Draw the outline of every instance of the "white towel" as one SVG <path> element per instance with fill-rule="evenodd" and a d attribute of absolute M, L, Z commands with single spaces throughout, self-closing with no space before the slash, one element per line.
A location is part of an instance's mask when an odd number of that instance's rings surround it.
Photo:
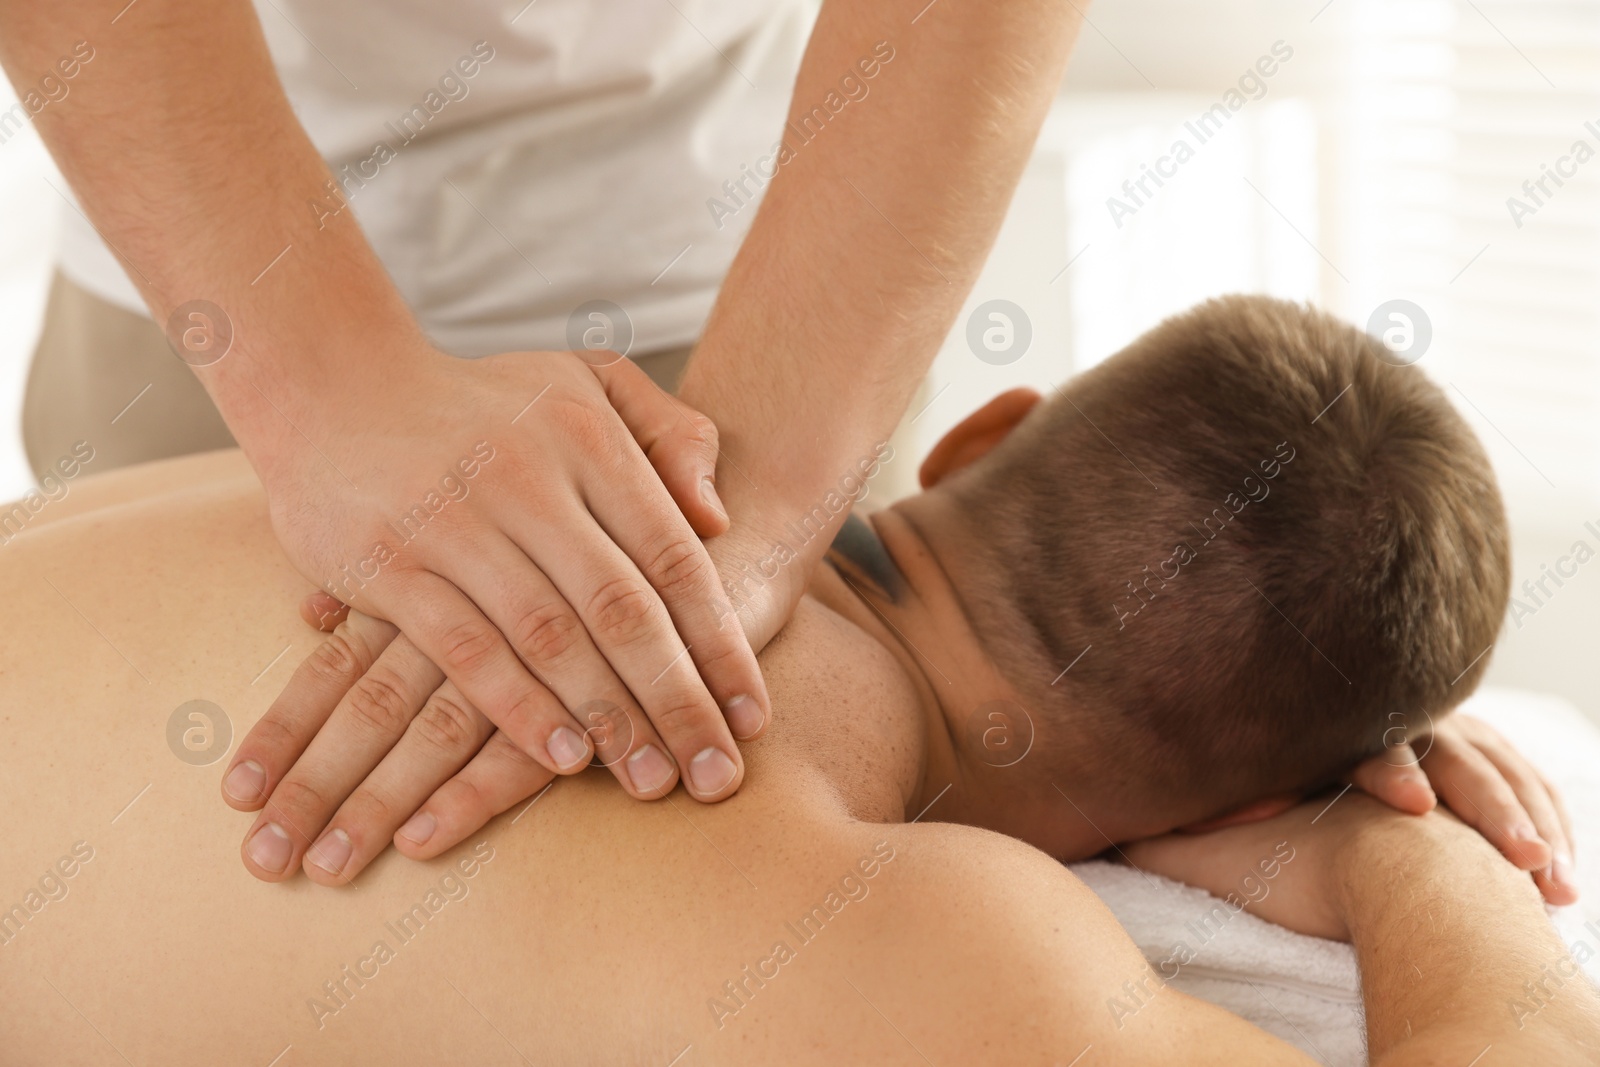
<path fill-rule="evenodd" d="M 1296 1046 L 1328 1067 L 1365 1067 L 1367 1062 L 1358 972 L 1352 949 L 1346 944 L 1301 935 L 1231 907 L 1202 890 L 1104 861 L 1087 861 L 1070 867 L 1107 904 L 1154 967 L 1193 954 L 1170 981 L 1170 987 L 1218 1004 Z M 1573 821 L 1582 901 L 1572 908 L 1550 910 L 1554 924 L 1592 979 L 1600 983 L 1600 781 L 1584 770 L 1600 764 L 1600 729 L 1561 698 L 1522 691 L 1485 689 L 1462 707 L 1500 730 L 1563 791 Z M 1138 999 L 1153 996 L 1150 982 L 1144 990 L 1134 987 L 1106 1004 L 1112 1015 L 1138 1008 Z"/>

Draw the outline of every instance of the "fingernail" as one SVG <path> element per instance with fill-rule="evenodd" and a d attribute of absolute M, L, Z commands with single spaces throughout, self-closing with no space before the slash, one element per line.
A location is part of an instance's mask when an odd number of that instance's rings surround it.
<path fill-rule="evenodd" d="M 644 745 L 628 758 L 628 771 L 629 777 L 636 791 L 645 794 L 655 793 L 673 774 L 673 766 L 660 751 L 652 745 Z"/>
<path fill-rule="evenodd" d="M 336 877 L 342 874 L 343 869 L 348 862 L 352 851 L 351 842 L 347 833 L 340 828 L 324 835 L 311 849 L 309 857 L 313 864 Z"/>
<path fill-rule="evenodd" d="M 588 752 L 580 737 L 566 726 L 560 726 L 552 733 L 547 743 L 547 749 L 552 760 L 560 770 L 564 772 L 577 766 L 588 759 Z"/>
<path fill-rule="evenodd" d="M 1559 852 L 1554 857 L 1551 868 L 1551 876 L 1552 880 L 1569 888 L 1576 888 L 1576 878 L 1571 858 L 1566 852 Z"/>
<path fill-rule="evenodd" d="M 765 720 L 765 716 L 757 702 L 747 695 L 741 694 L 731 699 L 724 708 L 724 713 L 730 729 L 737 740 L 744 740 L 755 735 L 761 728 Z"/>
<path fill-rule="evenodd" d="M 252 862 L 262 869 L 271 873 L 282 873 L 287 867 L 292 851 L 292 844 L 286 832 L 275 823 L 265 823 L 250 839 L 247 850 Z"/>
<path fill-rule="evenodd" d="M 254 802 L 260 798 L 264 790 L 265 782 L 264 769 L 254 760 L 246 760 L 236 765 L 225 777 L 223 785 L 224 792 L 233 800 L 244 803 Z"/>
<path fill-rule="evenodd" d="M 431 837 L 435 831 L 437 824 L 436 818 L 431 813 L 423 811 L 414 815 L 398 830 L 398 834 L 414 844 L 419 846 L 425 844 Z"/>
<path fill-rule="evenodd" d="M 716 491 L 713 480 L 709 475 L 701 479 L 701 495 L 704 502 L 721 516 L 727 519 L 727 512 Z"/>
<path fill-rule="evenodd" d="M 690 767 L 690 778 L 697 792 L 703 795 L 712 795 L 724 788 L 736 775 L 736 766 L 721 750 L 709 746 L 693 758 Z"/>
<path fill-rule="evenodd" d="M 1541 840 L 1536 829 L 1530 824 L 1524 823 L 1514 826 L 1510 832 L 1512 837 L 1518 840 L 1530 842 L 1537 842 Z"/>

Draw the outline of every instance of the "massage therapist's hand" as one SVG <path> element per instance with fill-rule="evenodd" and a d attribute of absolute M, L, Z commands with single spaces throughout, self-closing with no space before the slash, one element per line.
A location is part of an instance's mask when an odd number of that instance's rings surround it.
<path fill-rule="evenodd" d="M 1481 720 L 1457 712 L 1435 724 L 1430 736 L 1417 739 L 1415 746 L 1402 742 L 1359 766 L 1350 778 L 1356 786 L 1400 811 L 1421 814 L 1431 811 L 1439 798 L 1467 825 L 1477 830 L 1519 869 L 1530 872 L 1545 900 L 1554 905 L 1573 904 L 1580 895 L 1572 866 L 1572 829 L 1558 790 L 1500 734 Z"/>
<path fill-rule="evenodd" d="M 324 623 L 340 618 L 331 637 L 304 662 L 284 691 L 241 744 L 224 782 L 224 795 L 238 766 L 253 763 L 276 789 L 241 844 L 246 866 L 254 872 L 266 867 L 252 855 L 253 843 L 266 822 L 293 822 L 291 856 L 313 881 L 330 886 L 348 883 L 392 842 L 410 858 L 429 859 L 469 836 L 495 816 L 547 788 L 556 775 L 515 747 L 394 625 L 336 606 L 330 597 L 321 604 Z M 588 733 L 602 761 L 618 773 L 657 774 L 648 746 L 629 736 L 630 725 L 612 709 L 597 707 L 583 711 Z M 378 730 L 359 709 L 374 699 L 388 702 L 395 712 Z M 654 800 L 677 782 L 674 772 L 658 790 L 646 791 L 625 782 L 635 797 Z M 228 800 L 243 811 L 263 808 L 263 804 Z"/>
<path fill-rule="evenodd" d="M 274 528 L 296 565 L 368 613 L 389 620 L 504 736 L 504 743 L 549 772 L 571 773 L 586 767 L 598 742 L 591 712 L 615 721 L 606 744 L 627 751 L 601 753 L 635 796 L 661 795 L 675 783 L 679 767 L 689 767 L 692 796 L 719 800 L 738 788 L 743 765 L 728 729 L 753 737 L 766 721 L 767 697 L 758 667 L 739 627 L 723 625 L 724 595 L 695 530 L 714 535 L 727 525 L 708 479 L 715 461 L 714 432 L 623 359 L 599 368 L 568 352 L 457 360 L 442 356 L 398 369 L 361 398 L 364 417 L 325 459 L 318 449 L 278 450 L 262 466 Z M 386 749 L 411 716 L 403 695 L 413 681 L 378 670 L 344 700 L 349 725 L 287 783 L 278 777 L 305 744 L 307 707 L 278 705 L 244 742 L 224 783 L 230 804 L 250 811 L 272 798 L 244 852 L 260 877 L 284 877 L 338 802 L 341 770 Z M 318 652 L 301 671 L 332 676 L 357 652 Z"/>

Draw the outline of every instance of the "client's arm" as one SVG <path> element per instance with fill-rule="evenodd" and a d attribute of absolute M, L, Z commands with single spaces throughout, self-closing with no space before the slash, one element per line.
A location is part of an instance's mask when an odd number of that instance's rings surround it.
<path fill-rule="evenodd" d="M 1344 862 L 1345 881 L 1338 888 L 1340 910 L 1351 929 L 1365 988 L 1369 1049 L 1376 1067 L 1458 1060 L 1467 1064 L 1492 1048 L 1497 1062 L 1539 1063 L 1547 1067 L 1595 1063 L 1600 1056 L 1600 999 L 1571 959 L 1526 882 L 1475 835 L 1442 817 L 1414 821 L 1393 818 L 1384 832 L 1358 836 Z M 1547 982 L 1552 968 L 1572 977 L 1532 1021 L 1516 1010 L 1530 983 Z"/>
<path fill-rule="evenodd" d="M 1595 1063 L 1600 1052 L 1600 996 L 1583 980 L 1566 980 L 1531 1018 L 1512 1009 L 1527 997 L 1523 984 L 1576 973 L 1527 879 L 1501 859 L 1481 837 L 1443 813 L 1411 818 L 1351 793 L 1318 818 L 1328 799 L 1264 822 L 1198 836 L 1168 838 L 1127 848 L 1135 864 L 1241 899 L 1240 881 L 1272 865 L 1271 892 L 1250 910 L 1305 932 L 1351 939 L 1359 956 L 1374 1067 L 1541 1063 L 1542 1067 Z M 1114 1065 L 1309 1064 L 1313 1061 L 1224 1011 L 1166 986 L 1185 961 L 1176 953 L 1158 969 L 1148 963 L 1086 887 L 1051 875 L 1047 858 L 1021 846 L 962 847 L 960 829 L 929 827 L 940 835 L 896 846 L 901 855 L 944 867 L 950 893 L 917 886 L 921 900 L 896 900 L 883 938 L 889 940 L 900 922 L 941 930 L 945 937 L 924 940 L 921 958 L 895 957 L 880 974 L 854 980 L 886 1016 L 921 1004 L 923 1034 L 941 1033 L 943 1062 L 993 1061 L 996 1033 L 1003 1033 L 1007 1062 Z M 965 1027 L 967 1036 L 928 1020 L 974 1018 L 984 1023 Z"/>
<path fill-rule="evenodd" d="M 1433 725 L 1430 734 L 1417 739 L 1416 747 L 1402 741 L 1356 768 L 1350 779 L 1354 785 L 1398 810 L 1418 814 L 1428 813 L 1441 798 L 1452 813 L 1485 836 L 1515 866 L 1530 873 L 1546 900 L 1555 906 L 1575 903 L 1580 895 L 1572 863 L 1573 833 L 1559 790 L 1499 733 L 1482 720 L 1458 712 Z"/>
<path fill-rule="evenodd" d="M 1175 836 L 1127 847 L 1131 862 L 1205 888 L 1218 896 L 1236 891 L 1242 872 L 1284 840 L 1295 850 L 1267 896 L 1251 908 L 1263 917 L 1312 935 L 1349 940 L 1355 946 L 1362 975 L 1371 1062 L 1377 1067 L 1428 1064 L 1500 1063 L 1591 1064 L 1600 1056 L 1600 995 L 1580 974 L 1547 918 L 1528 880 L 1504 861 L 1484 839 L 1446 814 L 1406 817 L 1354 793 L 1327 807 L 1326 799 L 1265 822 L 1197 836 Z M 1527 983 L 1549 983 L 1552 972 L 1565 977 L 1534 1017 L 1515 1008 L 1527 1000 Z"/>

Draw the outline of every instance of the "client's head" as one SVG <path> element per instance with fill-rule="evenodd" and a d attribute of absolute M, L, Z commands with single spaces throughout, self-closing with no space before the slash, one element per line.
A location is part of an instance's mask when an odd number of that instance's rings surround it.
<path fill-rule="evenodd" d="M 1482 675 L 1508 600 L 1509 547 L 1502 503 L 1484 450 L 1441 390 L 1417 368 L 1393 365 L 1379 342 L 1320 311 L 1264 297 L 1215 299 L 1169 320 L 1035 406 L 1014 394 L 981 411 L 936 450 L 923 474 L 942 504 L 945 566 L 984 647 L 1026 707 L 1038 734 L 1032 767 L 1008 768 L 1016 784 L 1059 804 L 1041 775 L 1092 783 L 1097 809 L 1128 837 L 1218 815 L 1263 797 L 1317 787 L 1401 737 L 1416 737 L 1470 693 Z"/>

